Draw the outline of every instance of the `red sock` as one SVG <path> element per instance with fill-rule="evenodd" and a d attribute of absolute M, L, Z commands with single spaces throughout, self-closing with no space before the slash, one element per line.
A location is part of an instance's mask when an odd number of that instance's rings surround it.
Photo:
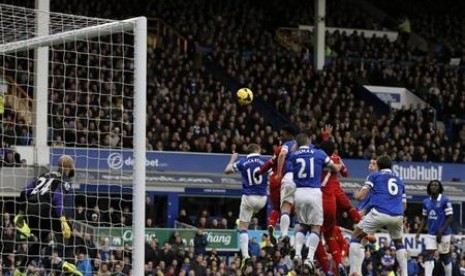
<path fill-rule="evenodd" d="M 279 218 L 280 212 L 277 210 L 273 209 L 270 214 L 268 218 L 268 225 L 270 225 L 274 227 L 276 227 L 277 222 Z"/>
<path fill-rule="evenodd" d="M 337 265 L 341 263 L 342 263 L 342 256 L 341 251 L 335 239 L 333 238 L 331 238 L 327 240 L 327 245 L 328 243 L 329 250 L 336 264 Z"/>
<path fill-rule="evenodd" d="M 358 223 L 361 219 L 361 216 L 359 212 L 353 207 L 351 207 L 348 212 L 354 223 Z"/>
<path fill-rule="evenodd" d="M 316 259 L 317 259 L 324 273 L 328 273 L 329 271 L 329 266 L 327 254 L 321 241 L 320 241 L 317 247 L 315 254 Z"/>

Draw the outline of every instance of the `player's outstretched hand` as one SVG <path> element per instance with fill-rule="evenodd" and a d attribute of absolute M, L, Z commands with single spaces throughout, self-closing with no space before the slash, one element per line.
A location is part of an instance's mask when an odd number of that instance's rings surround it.
<path fill-rule="evenodd" d="M 67 221 L 65 216 L 61 216 L 60 218 L 62 231 L 63 236 L 65 239 L 69 239 L 71 236 L 71 229 Z"/>
<path fill-rule="evenodd" d="M 324 132 L 329 133 L 327 134 L 331 135 L 333 130 L 333 126 L 330 124 L 326 124 L 324 130 Z"/>
<path fill-rule="evenodd" d="M 231 155 L 230 162 L 234 162 L 236 159 L 237 161 L 238 155 L 239 154 L 235 152 Z"/>

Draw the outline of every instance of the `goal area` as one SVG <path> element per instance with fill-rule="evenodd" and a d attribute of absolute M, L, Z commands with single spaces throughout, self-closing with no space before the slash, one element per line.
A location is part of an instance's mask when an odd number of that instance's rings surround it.
<path fill-rule="evenodd" d="M 55 266 L 59 262 L 74 263 L 76 258 L 99 259 L 101 265 L 119 265 L 130 270 L 133 275 L 144 275 L 146 124 L 146 81 L 147 21 L 144 16 L 120 21 L 49 12 L 48 4 L 42 4 L 36 9 L 0 4 L 0 131 L 0 186 L 2 225 L 0 252 L 2 256 L 1 265 L 3 269 L 29 274 L 37 272 L 57 272 L 66 268 Z M 38 212 L 39 221 L 59 217 L 60 209 L 71 228 L 71 239 L 60 237 L 61 233 L 52 231 L 47 235 L 37 232 L 38 225 L 30 225 L 30 236 L 20 229 L 33 215 L 19 207 L 31 202 L 26 186 L 45 174 L 64 170 L 58 167 L 62 155 L 71 156 L 74 162 L 74 177 L 68 182 L 62 178 L 60 184 L 71 183 L 71 189 L 39 182 L 45 195 L 50 194 L 48 200 L 39 200 L 38 205 L 51 213 Z M 108 253 L 112 229 L 124 229 L 131 232 L 130 241 L 122 243 L 117 258 L 111 261 Z"/>

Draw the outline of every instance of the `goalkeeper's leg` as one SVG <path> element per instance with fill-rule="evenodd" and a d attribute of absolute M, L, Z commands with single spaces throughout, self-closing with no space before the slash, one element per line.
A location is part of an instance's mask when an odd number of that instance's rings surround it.
<path fill-rule="evenodd" d="M 57 243 L 61 245 L 62 250 L 58 253 L 62 256 L 62 261 L 59 266 L 62 271 L 74 275 L 82 276 L 83 275 L 76 267 L 72 262 L 74 259 L 72 250 L 68 250 L 68 242 L 71 237 L 71 229 L 65 217 L 56 218 L 52 219 L 53 230 L 55 233 L 55 239 Z"/>
<path fill-rule="evenodd" d="M 27 267 L 34 257 L 38 256 L 40 252 L 40 240 L 38 232 L 38 221 L 39 217 L 38 210 L 34 204 L 31 204 L 26 211 L 25 207 L 26 205 L 24 200 L 20 198 L 16 203 L 16 210 L 17 212 L 13 220 L 16 232 L 15 246 L 16 248 L 22 246 L 19 244 L 27 244 L 27 250 L 15 254 L 15 264 L 16 268 L 13 273 L 13 275 L 18 276 L 27 275 Z M 27 215 L 25 214 L 31 210 L 31 215 Z"/>

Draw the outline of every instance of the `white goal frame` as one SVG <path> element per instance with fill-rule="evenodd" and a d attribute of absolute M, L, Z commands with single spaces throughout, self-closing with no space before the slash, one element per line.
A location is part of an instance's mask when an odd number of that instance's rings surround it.
<path fill-rule="evenodd" d="M 145 209 L 146 169 L 145 165 L 146 155 L 146 84 L 147 52 L 147 18 L 141 17 L 125 20 L 112 22 L 90 27 L 48 35 L 48 29 L 38 33 L 38 36 L 30 39 L 12 42 L 0 45 L 0 55 L 31 49 L 37 49 L 58 44 L 62 44 L 77 38 L 92 38 L 107 35 L 119 31 L 132 31 L 134 35 L 134 132 L 134 140 L 133 193 L 133 226 L 132 275 L 144 275 L 145 247 Z M 45 86 L 41 93 L 37 93 L 34 102 L 37 120 L 46 121 L 43 116 L 47 116 L 48 90 L 47 76 L 48 51 L 41 57 L 36 50 L 36 59 L 38 60 L 35 74 L 47 83 L 38 84 Z M 47 130 L 42 127 L 46 131 L 35 131 L 35 149 L 37 158 L 46 158 L 41 160 L 35 160 L 35 164 L 42 165 L 47 162 L 49 154 L 47 143 Z M 45 15 L 45 22 L 48 22 L 47 15 Z M 38 21 L 42 20 L 38 15 Z"/>

